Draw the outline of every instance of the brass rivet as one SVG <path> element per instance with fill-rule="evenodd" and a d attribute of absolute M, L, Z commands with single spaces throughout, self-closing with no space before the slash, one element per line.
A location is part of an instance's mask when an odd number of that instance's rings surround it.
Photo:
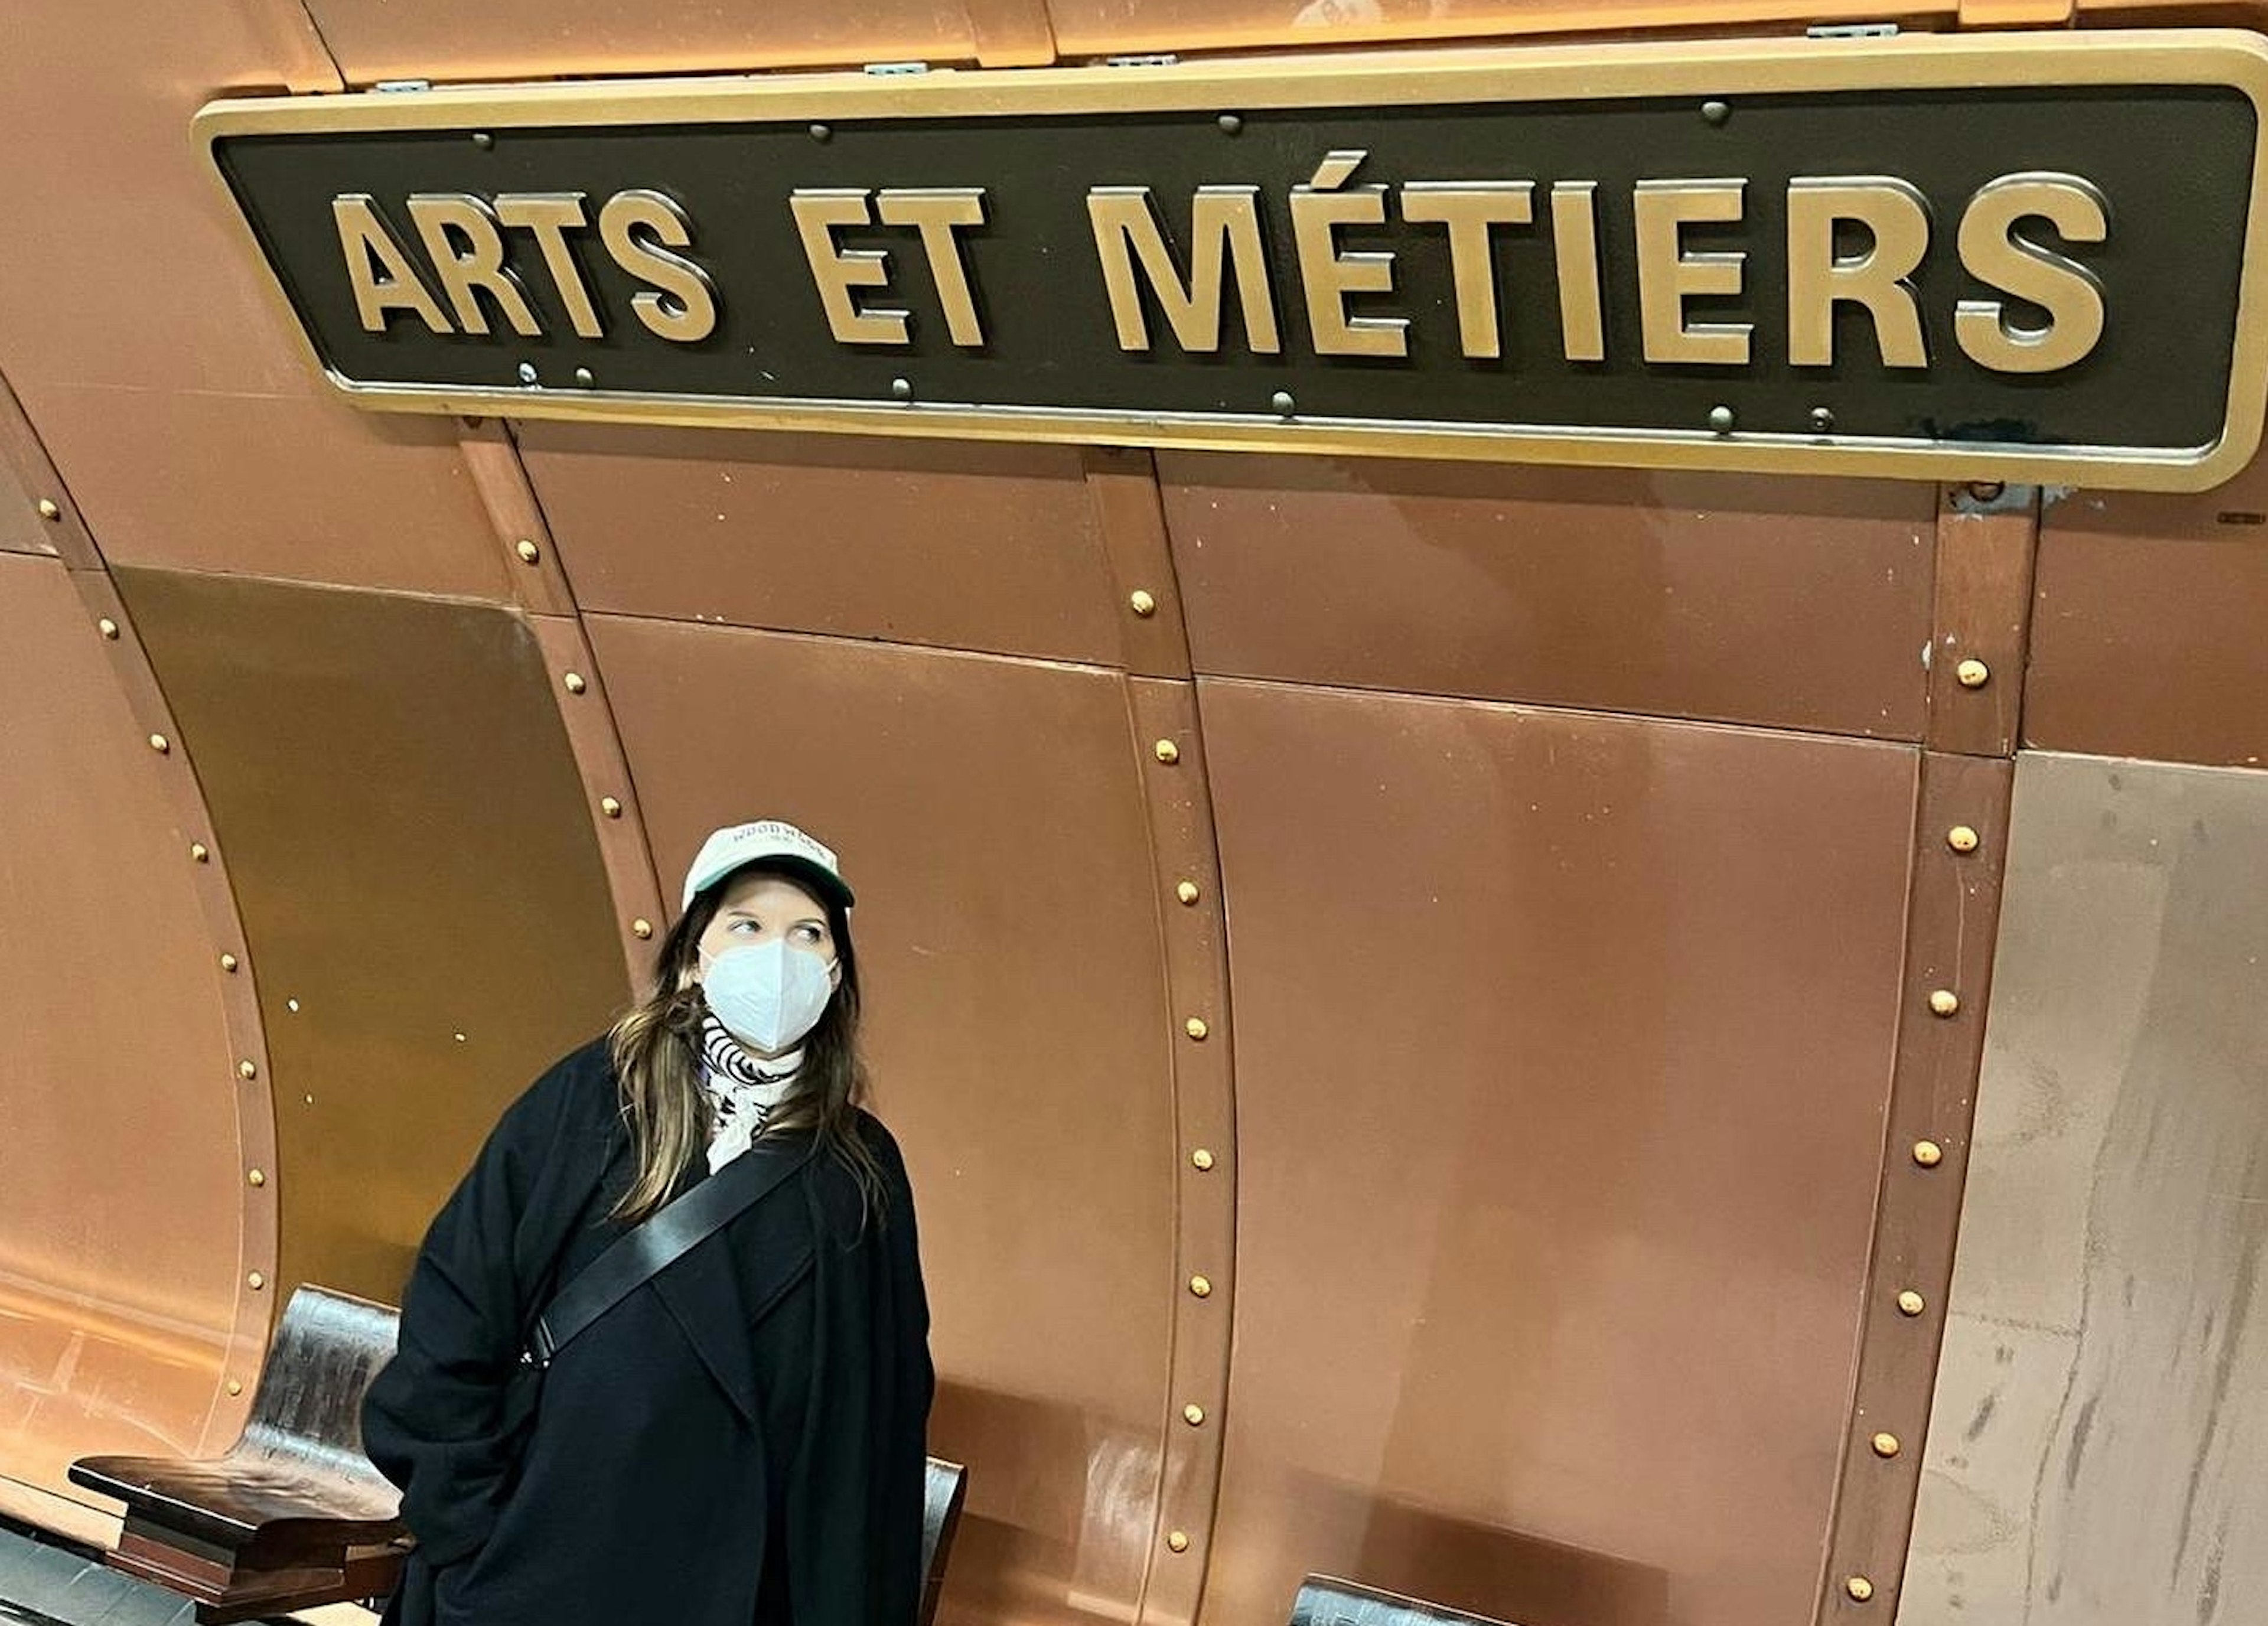
<path fill-rule="evenodd" d="M 1146 618 L 1154 614 L 1157 607 L 1157 602 L 1153 595 L 1145 590 L 1136 589 L 1130 596 L 1130 606 L 1135 616 Z"/>
<path fill-rule="evenodd" d="M 1191 1161 L 1194 1166 L 1200 1171 L 1210 1171 L 1215 1165 L 1215 1158 L 1209 1149 L 1197 1148 L 1191 1154 Z"/>
<path fill-rule="evenodd" d="M 1202 1406 L 1193 1403 L 1185 1406 L 1182 1413 L 1185 1422 L 1191 1426 L 1201 1426 L 1205 1420 L 1206 1413 Z"/>
<path fill-rule="evenodd" d="M 1160 739 L 1154 744 L 1153 750 L 1156 759 L 1161 763 L 1170 765 L 1177 762 L 1180 754 L 1177 744 L 1170 739 Z"/>
<path fill-rule="evenodd" d="M 99 631 L 105 639 L 116 640 L 121 635 L 120 626 L 116 622 L 107 617 L 102 617 L 98 622 Z"/>
<path fill-rule="evenodd" d="M 1964 825 L 1957 825 L 1948 831 L 1946 837 L 1947 844 L 1955 851 L 1963 853 L 1973 851 L 1979 843 L 1979 836 L 1973 828 Z"/>
<path fill-rule="evenodd" d="M 1924 1139 L 1915 1142 L 1911 1153 L 1914 1162 L 1922 1167 L 1934 1167 L 1941 1162 L 1943 1156 L 1942 1148 L 1934 1141 Z"/>
<path fill-rule="evenodd" d="M 41 519 L 51 522 L 59 521 L 62 516 L 62 511 L 58 504 L 49 498 L 40 498 L 36 504 L 37 511 Z"/>
<path fill-rule="evenodd" d="M 256 1063 L 249 1059 L 239 1061 L 237 1070 L 240 1078 L 247 1081 L 254 1079 L 259 1075 Z"/>
<path fill-rule="evenodd" d="M 226 1386 L 227 1393 L 232 1396 L 239 1396 L 243 1391 L 243 1386 L 240 1380 L 230 1380 Z"/>
<path fill-rule="evenodd" d="M 1209 1026 L 1202 1018 L 1191 1017 L 1184 1023 L 1185 1032 L 1192 1041 L 1204 1041 L 1209 1034 Z"/>
<path fill-rule="evenodd" d="M 534 565 L 541 560 L 541 551 L 537 544 L 531 540 L 522 539 L 517 543 L 516 551 L 519 558 L 526 564 Z"/>
<path fill-rule="evenodd" d="M 247 1277 L 248 1285 L 255 1291 L 262 1290 L 266 1284 L 266 1278 L 262 1273 L 254 1270 Z"/>
<path fill-rule="evenodd" d="M 189 849 L 190 855 L 194 862 L 202 864 L 209 861 L 210 854 L 209 850 L 202 842 L 192 842 Z"/>
<path fill-rule="evenodd" d="M 1954 1016 L 1960 1009 L 1960 998 L 1952 990 L 1940 989 L 1933 991 L 1928 997 L 1929 1008 L 1934 1015 L 1943 1018 Z"/>
<path fill-rule="evenodd" d="M 641 939 L 649 939 L 653 934 L 653 927 L 650 922 L 641 917 L 633 920 L 631 926 L 632 934 Z"/>
<path fill-rule="evenodd" d="M 1922 1294 L 1909 1288 L 1899 1292 L 1896 1298 L 1897 1307 L 1901 1313 L 1908 1317 L 1919 1316 L 1926 1309 L 1926 1302 Z"/>
<path fill-rule="evenodd" d="M 1869 1578 L 1862 1575 L 1854 1575 L 1846 1578 L 1845 1587 L 1846 1593 L 1852 1600 L 1862 1603 L 1868 1601 L 1873 1598 L 1874 1592 L 1874 1585 Z"/>
<path fill-rule="evenodd" d="M 235 954 L 225 953 L 219 957 L 219 964 L 222 970 L 226 973 L 235 973 L 239 968 L 239 961 Z"/>
<path fill-rule="evenodd" d="M 1193 906 L 1200 900 L 1202 894 L 1200 887 L 1194 880 L 1183 879 L 1176 885 L 1175 894 L 1179 901 L 1185 906 Z"/>
<path fill-rule="evenodd" d="M 1901 1442 L 1895 1434 L 1882 1431 L 1873 1435 L 1870 1443 L 1871 1448 L 1877 1456 L 1886 1460 L 1896 1457 L 1901 1451 Z"/>
<path fill-rule="evenodd" d="M 1189 1286 L 1190 1292 L 1195 1296 L 1201 1298 L 1209 1297 L 1212 1291 L 1212 1285 L 1207 1277 L 1197 1275 L 1190 1277 Z"/>
<path fill-rule="evenodd" d="M 161 754 L 170 754 L 170 743 L 166 737 L 160 733 L 152 733 L 148 738 L 148 743 L 152 749 Z"/>
<path fill-rule="evenodd" d="M 250 1185 L 256 1188 L 265 1186 L 266 1177 L 263 1171 L 254 1167 L 248 1172 L 247 1180 Z"/>
<path fill-rule="evenodd" d="M 1187 1550 L 1190 1543 L 1190 1539 L 1185 1532 L 1177 1529 L 1169 1532 L 1167 1540 L 1169 1549 L 1175 1553 L 1180 1553 Z"/>
<path fill-rule="evenodd" d="M 1990 668 L 1981 660 L 1971 658 L 1961 661 L 1956 666 L 1955 673 L 1957 681 L 1962 687 L 1973 689 L 1984 687 L 1990 679 Z"/>
<path fill-rule="evenodd" d="M 587 687 L 586 681 L 579 673 L 570 672 L 563 676 L 563 686 L 569 694 L 578 695 L 585 693 Z"/>
<path fill-rule="evenodd" d="M 600 806 L 603 815 L 609 819 L 619 819 L 622 813 L 622 804 L 617 799 L 609 796 L 601 798 Z"/>

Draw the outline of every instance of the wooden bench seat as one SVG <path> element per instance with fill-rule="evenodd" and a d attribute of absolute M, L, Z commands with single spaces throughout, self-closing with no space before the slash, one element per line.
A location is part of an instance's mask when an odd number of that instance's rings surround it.
<path fill-rule="evenodd" d="M 247 1426 L 223 1457 L 202 1460 L 122 1456 L 90 1456 L 70 1465 L 70 1480 L 127 1505 L 122 1543 L 105 1560 L 114 1568 L 190 1598 L 205 1626 L 260 1619 L 333 1602 L 379 1599 L 392 1593 L 411 1542 L 399 1515 L 399 1494 L 363 1454 L 358 1418 L 364 1391 L 396 1347 L 398 1313 L 391 1307 L 305 1285 L 292 1295 L 263 1368 Z M 965 1492 L 966 1468 L 932 1457 L 925 1482 L 922 1626 L 933 1615 Z"/>

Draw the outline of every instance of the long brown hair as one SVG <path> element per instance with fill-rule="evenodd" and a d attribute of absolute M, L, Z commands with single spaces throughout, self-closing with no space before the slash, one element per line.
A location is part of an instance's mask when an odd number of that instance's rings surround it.
<path fill-rule="evenodd" d="M 805 886 L 796 872 L 759 860 L 705 887 L 663 939 L 649 997 L 617 1020 L 609 1034 L 609 1048 L 637 1158 L 636 1176 L 609 1218 L 633 1225 L 662 1207 L 706 1148 L 714 1125 L 702 1075 L 701 1030 L 708 1010 L 697 980 L 700 942 L 732 880 L 751 872 L 772 872 Z M 803 1042 L 803 1059 L 793 1091 L 767 1117 L 762 1133 L 810 1132 L 821 1152 L 834 1156 L 853 1174 L 869 1212 L 879 1208 L 881 1171 L 857 1124 L 857 1108 L 867 1096 L 868 1078 L 857 1045 L 861 1003 L 857 961 L 845 909 L 830 895 L 821 897 L 841 970 L 837 984 L 820 1020 Z"/>

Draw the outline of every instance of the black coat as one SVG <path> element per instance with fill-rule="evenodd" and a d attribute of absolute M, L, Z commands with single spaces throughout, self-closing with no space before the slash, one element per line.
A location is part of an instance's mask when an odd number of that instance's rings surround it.
<path fill-rule="evenodd" d="M 934 1385 L 910 1193 L 897 1146 L 880 1122 L 861 1112 L 858 1127 L 885 1174 L 884 1201 L 865 1218 L 852 1174 L 823 1151 L 611 1310 L 540 1372 L 519 1362 L 526 1331 L 558 1289 L 624 1230 L 604 1217 L 630 1181 L 634 1161 L 605 1044 L 596 1041 L 556 1064 L 504 1114 L 471 1170 L 431 1224 L 404 1296 L 398 1352 L 371 1385 L 361 1419 L 370 1459 L 403 1490 L 403 1517 L 418 1542 L 386 1615 L 387 1626 L 913 1626 L 918 1614 L 927 1415 Z M 679 1184 L 708 1175 L 704 1159 Z"/>

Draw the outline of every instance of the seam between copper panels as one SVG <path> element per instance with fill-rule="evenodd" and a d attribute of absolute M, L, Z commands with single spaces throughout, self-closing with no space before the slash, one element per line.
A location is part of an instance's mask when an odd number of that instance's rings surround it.
<path fill-rule="evenodd" d="M 979 66 L 989 68 L 1051 66 L 1057 60 L 1056 41 L 1045 0 L 962 0 Z"/>
<path fill-rule="evenodd" d="M 1962 1196 L 1998 923 L 2014 769 L 2009 759 L 1921 753 L 1897 1036 L 1869 1263 L 1861 1312 L 1852 1407 L 1844 1438 L 1815 1621 L 1894 1620 L 1908 1551 Z"/>
<path fill-rule="evenodd" d="M 607 877 L 631 997 L 642 995 L 656 944 L 667 919 L 645 828 L 618 728 L 580 613 L 539 501 L 507 426 L 492 420 L 468 423 L 460 433 L 460 447 L 498 542 L 510 592 L 534 631 L 583 790 L 585 804 Z"/>
<path fill-rule="evenodd" d="M 343 92 L 347 87 L 343 73 L 312 11 L 302 0 L 260 0 L 254 9 L 269 22 L 270 43 L 284 55 L 277 66 L 285 86 L 294 93 Z"/>
<path fill-rule="evenodd" d="M 224 1403 L 242 1397 L 258 1373 L 271 1329 L 279 1241 L 275 1102 L 254 972 L 232 882 L 192 758 L 101 551 L 6 379 L 0 377 L 0 448 L 54 536 L 59 557 L 89 616 L 88 636 L 100 640 L 147 748 L 182 842 L 181 861 L 191 866 L 233 1070 L 228 1085 L 234 1106 L 241 1174 L 241 1243 L 234 1314 L 220 1382 L 204 1418 L 201 1452 L 234 1436 L 243 1409 Z"/>
<path fill-rule="evenodd" d="M 1197 1617 L 1207 1572 L 1224 1450 L 1235 1249 L 1235 1136 L 1230 989 L 1215 835 L 1198 708 L 1152 460 L 1147 453 L 1095 451 L 1086 455 L 1089 491 L 1123 635 L 1130 717 L 1151 842 L 1155 906 L 1165 969 L 1174 1132 L 1174 1281 L 1158 1502 L 1135 1618 L 1141 1626 L 1184 1626 Z"/>

